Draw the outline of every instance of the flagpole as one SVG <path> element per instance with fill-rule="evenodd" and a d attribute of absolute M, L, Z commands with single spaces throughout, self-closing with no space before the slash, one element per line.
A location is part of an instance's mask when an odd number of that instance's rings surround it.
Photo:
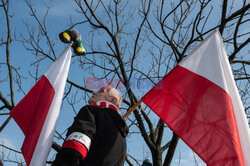
<path fill-rule="evenodd" d="M 142 102 L 142 100 L 139 100 L 136 104 L 131 107 L 122 117 L 123 120 L 124 118 L 124 120 L 137 108 Z"/>

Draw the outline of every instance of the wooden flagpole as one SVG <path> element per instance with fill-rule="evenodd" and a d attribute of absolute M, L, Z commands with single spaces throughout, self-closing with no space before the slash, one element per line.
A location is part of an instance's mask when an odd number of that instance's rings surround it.
<path fill-rule="evenodd" d="M 124 118 L 124 120 L 137 108 L 142 102 L 140 99 L 136 104 L 131 107 L 122 117 L 123 120 Z"/>

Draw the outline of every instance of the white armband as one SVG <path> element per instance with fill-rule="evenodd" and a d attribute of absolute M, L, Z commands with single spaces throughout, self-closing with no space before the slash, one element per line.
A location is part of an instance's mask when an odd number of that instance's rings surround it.
<path fill-rule="evenodd" d="M 88 148 L 89 150 L 91 143 L 91 139 L 86 135 L 82 133 L 78 132 L 74 132 L 70 134 L 66 139 L 66 141 L 69 140 L 75 140 L 85 145 L 87 149 Z"/>

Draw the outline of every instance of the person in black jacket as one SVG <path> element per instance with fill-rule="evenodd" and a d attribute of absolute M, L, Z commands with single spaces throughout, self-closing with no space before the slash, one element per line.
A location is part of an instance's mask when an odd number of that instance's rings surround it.
<path fill-rule="evenodd" d="M 142 166 L 152 166 L 152 163 L 147 159 L 146 158 L 143 162 Z"/>
<path fill-rule="evenodd" d="M 57 154 L 52 166 L 123 166 L 125 161 L 126 151 L 127 148 L 125 139 L 128 133 L 128 128 L 124 121 L 121 117 L 119 108 L 122 102 L 122 98 L 119 92 L 115 88 L 109 87 L 103 87 L 97 92 L 93 92 L 93 96 L 88 101 L 89 105 L 84 106 L 79 112 L 75 118 L 73 124 L 68 129 L 65 142 L 63 143 L 62 148 Z"/>

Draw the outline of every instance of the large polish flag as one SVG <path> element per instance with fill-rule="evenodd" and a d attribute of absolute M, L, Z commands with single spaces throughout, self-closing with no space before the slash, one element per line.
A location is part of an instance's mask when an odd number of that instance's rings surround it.
<path fill-rule="evenodd" d="M 52 65 L 48 70 L 38 81 L 25 97 L 13 108 L 10 113 L 23 132 L 25 136 L 25 138 L 21 149 L 27 165 L 34 166 L 45 166 L 46 162 L 52 143 L 54 135 L 56 123 L 59 115 L 63 95 L 72 55 L 70 44 L 61 54 L 60 56 Z"/>
<path fill-rule="evenodd" d="M 250 132 L 244 110 L 233 76 L 224 46 L 219 31 L 215 31 L 195 49 L 168 74 L 152 89 L 141 99 L 148 106 L 202 159 L 209 166 L 250 166 Z"/>

